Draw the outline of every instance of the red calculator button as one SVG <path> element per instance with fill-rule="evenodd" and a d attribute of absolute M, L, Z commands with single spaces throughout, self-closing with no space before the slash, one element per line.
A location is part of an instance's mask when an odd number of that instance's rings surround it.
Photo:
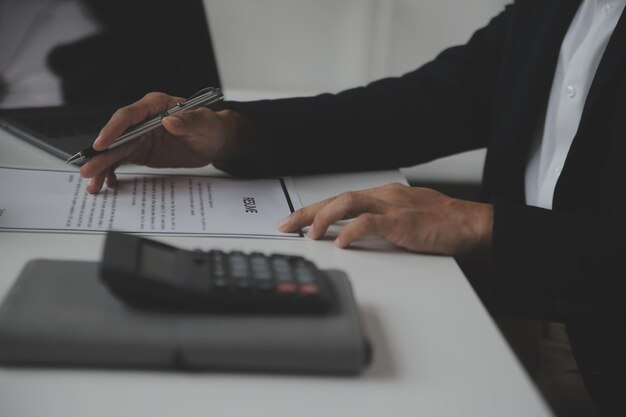
<path fill-rule="evenodd" d="M 314 296 L 318 295 L 320 291 L 318 286 L 315 284 L 308 283 L 304 284 L 300 284 L 299 289 L 300 294 L 304 296 Z"/>
<path fill-rule="evenodd" d="M 296 292 L 296 284 L 292 282 L 279 282 L 277 285 L 277 292 L 280 294 L 292 294 Z"/>

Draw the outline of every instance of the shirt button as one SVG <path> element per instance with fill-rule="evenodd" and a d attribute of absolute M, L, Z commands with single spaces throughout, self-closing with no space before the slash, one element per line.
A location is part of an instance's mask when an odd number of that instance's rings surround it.
<path fill-rule="evenodd" d="M 575 86 L 570 84 L 566 88 L 566 92 L 568 96 L 568 97 L 573 98 L 576 96 L 577 92 L 577 90 Z"/>
<path fill-rule="evenodd" d="M 604 7 L 604 11 L 605 15 L 606 15 L 610 14 L 613 8 L 613 3 L 609 2 Z"/>
<path fill-rule="evenodd" d="M 555 169 L 555 173 L 558 177 L 561 173 L 563 168 L 562 164 L 561 166 L 559 166 Z"/>

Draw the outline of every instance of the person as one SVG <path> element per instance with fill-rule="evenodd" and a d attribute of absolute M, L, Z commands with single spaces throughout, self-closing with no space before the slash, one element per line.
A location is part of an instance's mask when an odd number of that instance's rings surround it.
<path fill-rule="evenodd" d="M 409 251 L 449 255 L 464 259 L 484 260 L 488 269 L 469 278 L 493 316 L 531 318 L 565 323 L 577 364 L 591 397 L 602 415 L 626 415 L 624 403 L 624 278 L 626 269 L 622 257 L 625 249 L 626 167 L 622 160 L 626 152 L 626 21 L 621 16 L 626 0 L 517 0 L 475 33 L 466 44 L 446 49 L 432 61 L 405 76 L 385 79 L 335 94 L 241 103 L 227 102 L 215 109 L 200 108 L 163 119 L 164 130 L 96 157 L 81 167 L 81 175 L 90 179 L 87 191 L 96 193 L 106 184 L 116 186 L 115 169 L 124 162 L 159 167 L 197 167 L 210 163 L 230 173 L 243 176 L 297 174 L 384 169 L 410 166 L 467 150 L 487 147 L 481 201 L 463 201 L 430 189 L 394 184 L 342 194 L 299 210 L 278 225 L 283 232 L 309 226 L 308 237 L 320 239 L 330 225 L 341 219 L 354 219 L 343 228 L 334 243 L 344 249 L 363 236 L 377 235 Z M 117 111 L 92 145 L 103 150 L 128 127 L 175 104 L 179 98 L 153 92 L 141 100 Z"/>

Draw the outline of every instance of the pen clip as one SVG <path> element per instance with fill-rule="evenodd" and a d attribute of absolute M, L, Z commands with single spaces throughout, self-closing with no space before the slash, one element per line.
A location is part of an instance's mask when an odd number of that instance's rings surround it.
<path fill-rule="evenodd" d="M 202 95 L 211 91 L 216 91 L 218 90 L 212 87 L 207 87 L 198 91 L 183 101 L 186 102 Z"/>
<path fill-rule="evenodd" d="M 198 91 L 186 99 L 180 101 L 176 103 L 176 105 L 180 110 L 184 109 L 184 106 L 190 101 L 201 96 L 210 92 L 214 92 L 219 94 L 220 90 L 213 87 L 207 87 Z M 159 114 L 159 115 L 161 119 L 168 116 L 168 112 L 166 112 Z"/>
<path fill-rule="evenodd" d="M 222 92 L 219 88 L 207 87 L 192 94 L 189 98 L 180 101 L 176 104 L 177 110 L 171 109 L 157 115 L 161 120 L 165 117 L 170 116 L 174 112 L 178 111 L 183 110 L 188 106 L 194 107 L 208 103 L 212 103 L 219 100 L 223 99 Z M 201 96 L 208 96 L 204 98 Z"/>

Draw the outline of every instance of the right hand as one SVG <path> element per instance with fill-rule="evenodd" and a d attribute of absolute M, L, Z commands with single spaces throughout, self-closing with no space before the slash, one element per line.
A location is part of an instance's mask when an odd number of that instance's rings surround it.
<path fill-rule="evenodd" d="M 163 119 L 161 128 L 156 129 L 139 138 L 92 158 L 80 168 L 80 176 L 91 179 L 86 190 L 91 193 L 97 193 L 103 186 L 105 181 L 110 188 L 117 184 L 115 169 L 122 164 L 131 163 L 157 168 L 170 167 L 199 167 L 231 156 L 234 150 L 234 144 L 237 135 L 236 118 L 234 113 L 228 110 L 214 112 L 205 107 L 183 111 Z M 114 142 L 128 128 L 164 111 L 175 106 L 182 98 L 174 97 L 161 93 L 149 93 L 145 97 L 130 105 L 117 110 L 103 128 L 93 144 L 94 150 L 104 150 Z"/>

